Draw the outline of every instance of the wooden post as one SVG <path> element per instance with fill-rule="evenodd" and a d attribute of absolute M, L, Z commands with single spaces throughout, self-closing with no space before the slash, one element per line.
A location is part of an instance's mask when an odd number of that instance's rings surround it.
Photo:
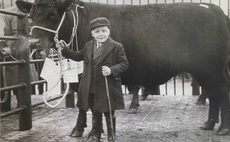
<path fill-rule="evenodd" d="M 19 107 L 24 107 L 25 109 L 24 111 L 20 112 L 19 117 L 19 130 L 23 131 L 24 130 L 28 130 L 32 128 L 32 122 L 31 103 L 31 92 L 30 75 L 30 71 L 29 52 L 29 46 L 27 38 L 23 37 L 20 37 L 22 38 L 18 41 L 19 45 L 19 59 L 21 59 L 25 61 L 25 64 L 23 65 L 19 65 L 18 70 L 19 68 L 19 82 L 23 83 L 26 86 L 24 87 L 19 89 Z"/>
<path fill-rule="evenodd" d="M 25 108 L 23 112 L 22 110 L 19 115 L 19 129 L 20 131 L 29 130 L 32 128 L 32 121 L 31 102 L 31 91 L 30 74 L 30 70 L 29 51 L 29 45 L 27 36 L 29 27 L 27 15 L 19 19 L 18 17 L 17 23 L 18 35 L 20 39 L 16 42 L 18 42 L 18 58 L 25 61 L 25 64 L 21 65 L 18 66 L 19 82 L 24 84 L 26 86 L 19 89 L 19 107 L 21 107 Z"/>

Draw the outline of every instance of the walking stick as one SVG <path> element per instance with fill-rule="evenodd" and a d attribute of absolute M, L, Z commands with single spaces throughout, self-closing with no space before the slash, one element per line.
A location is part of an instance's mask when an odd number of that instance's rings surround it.
<path fill-rule="evenodd" d="M 115 134 L 114 136 L 115 132 L 114 134 L 114 129 L 113 125 L 114 127 L 113 123 L 112 112 L 110 99 L 109 90 L 107 77 L 105 76 L 106 91 L 106 93 L 108 101 L 109 108 L 110 118 L 111 124 L 112 134 L 112 138 L 113 142 L 115 142 Z"/>

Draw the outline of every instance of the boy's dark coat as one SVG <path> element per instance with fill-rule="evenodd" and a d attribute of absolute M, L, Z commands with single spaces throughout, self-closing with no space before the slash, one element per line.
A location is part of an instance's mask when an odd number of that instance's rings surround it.
<path fill-rule="evenodd" d="M 102 66 L 107 66 L 111 68 L 112 74 L 107 77 L 108 81 L 109 91 L 112 110 L 124 109 L 124 103 L 122 91 L 121 86 L 121 82 L 120 73 L 125 72 L 128 68 L 128 62 L 122 45 L 110 38 L 99 48 L 103 48 L 101 56 L 100 56 L 96 65 L 96 82 L 95 80 L 96 86 L 94 100 L 94 107 L 95 111 L 101 112 L 105 112 L 109 111 L 108 102 L 106 91 L 105 78 L 102 74 Z M 79 61 L 84 60 L 84 69 L 81 80 L 79 88 L 77 104 L 77 107 L 87 111 L 89 107 L 88 102 L 91 76 L 92 56 L 93 48 L 95 40 L 91 40 L 90 42 L 86 43 L 84 48 L 81 52 L 77 52 L 66 49 L 63 50 L 63 55 L 74 60 Z"/>

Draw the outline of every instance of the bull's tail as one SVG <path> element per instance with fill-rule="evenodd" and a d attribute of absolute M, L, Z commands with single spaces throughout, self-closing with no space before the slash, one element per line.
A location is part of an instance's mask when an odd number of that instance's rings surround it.
<path fill-rule="evenodd" d="M 225 73 L 225 77 L 226 77 L 228 83 L 227 83 L 229 87 L 230 85 L 230 19 L 227 15 L 225 19 L 228 30 L 228 57 L 226 65 Z"/>
<path fill-rule="evenodd" d="M 228 30 L 228 37 L 229 45 L 228 43 L 229 50 L 230 48 L 230 18 L 227 16 L 225 16 L 225 19 Z M 230 50 L 229 51 L 229 56 L 230 54 Z"/>
<path fill-rule="evenodd" d="M 226 16 L 225 15 L 225 19 L 228 30 L 228 34 L 229 38 L 228 36 L 229 40 L 230 40 L 230 17 Z M 229 42 L 229 46 L 230 48 L 230 44 Z M 230 51 L 229 52 L 230 54 Z"/>

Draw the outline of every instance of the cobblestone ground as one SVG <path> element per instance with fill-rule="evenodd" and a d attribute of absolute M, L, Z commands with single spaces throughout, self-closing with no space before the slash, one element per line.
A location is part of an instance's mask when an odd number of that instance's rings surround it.
<path fill-rule="evenodd" d="M 230 142 L 230 135 L 226 136 L 217 136 L 215 133 L 219 126 L 219 124 L 215 126 L 214 130 L 210 131 L 203 131 L 198 128 L 207 120 L 208 106 L 208 101 L 206 105 L 196 105 L 195 103 L 198 96 L 194 96 L 185 94 L 187 95 L 151 95 L 144 101 L 140 100 L 140 107 L 137 114 L 127 114 L 132 95 L 124 95 L 126 107 L 126 110 L 116 111 L 116 142 Z M 88 119 L 87 124 L 88 126 L 85 130 L 82 138 L 73 138 L 69 136 L 72 129 L 75 125 L 78 112 L 78 108 L 65 108 L 64 101 L 56 108 L 50 108 L 46 105 L 42 105 L 33 108 L 32 114 L 33 118 L 33 126 L 31 130 L 25 131 L 18 131 L 19 126 L 18 115 L 13 115 L 9 117 L 1 119 L 1 136 L 0 141 L 3 142 L 83 142 L 84 138 L 91 129 L 91 120 L 92 116 L 90 112 L 86 113 Z M 41 95 L 32 95 L 32 102 L 38 101 L 42 101 Z M 101 141 L 106 142 L 107 134 L 103 133 Z M 103 126 L 106 133 L 106 125 L 103 119 Z"/>

